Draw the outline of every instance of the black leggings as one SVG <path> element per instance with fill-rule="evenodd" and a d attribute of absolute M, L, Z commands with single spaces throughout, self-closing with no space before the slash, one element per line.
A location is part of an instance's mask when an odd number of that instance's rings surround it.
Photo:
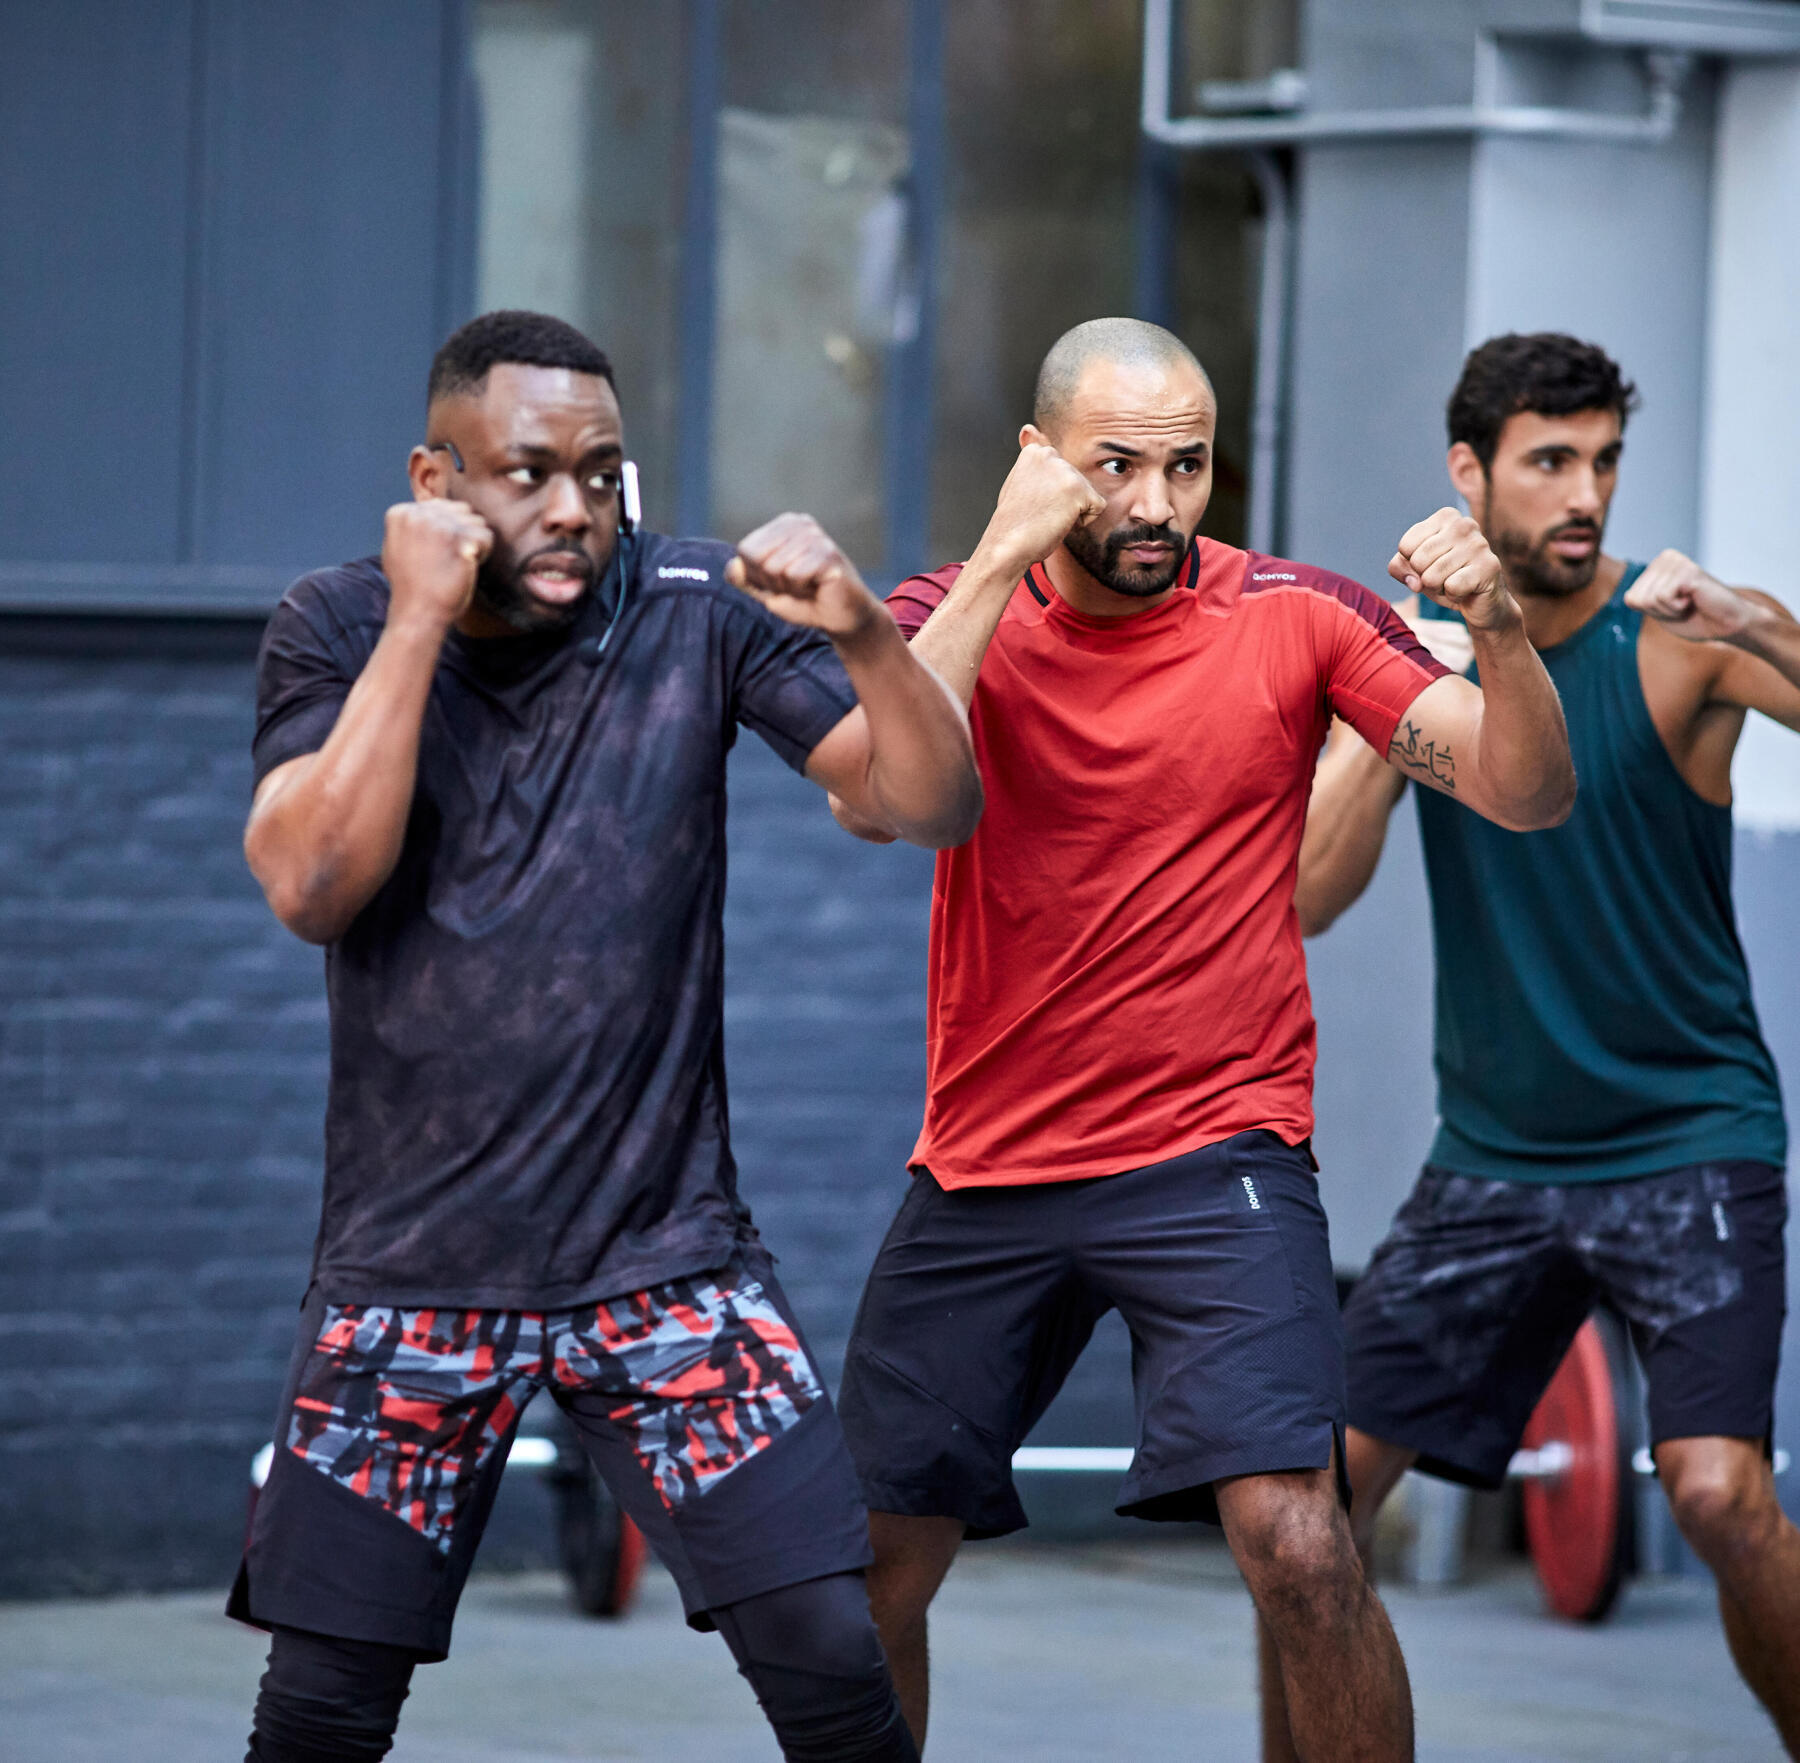
<path fill-rule="evenodd" d="M 711 1613 L 765 1712 L 789 1763 L 917 1763 L 918 1754 L 903 1720 L 869 1611 L 862 1574 L 843 1573 L 762 1594 Z M 389 1750 L 418 1656 L 406 1649 L 276 1628 L 257 1703 L 247 1763 L 379 1763 Z"/>

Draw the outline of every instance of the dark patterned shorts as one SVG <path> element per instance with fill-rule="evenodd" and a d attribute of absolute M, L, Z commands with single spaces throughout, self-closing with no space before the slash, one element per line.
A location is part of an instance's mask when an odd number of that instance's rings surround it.
<path fill-rule="evenodd" d="M 691 1616 L 776 1586 L 864 1565 L 867 1529 L 831 1406 L 765 1260 L 577 1308 L 549 1313 L 309 1303 L 278 1439 L 282 1445 L 260 1504 L 233 1611 L 249 1619 L 417 1647 L 429 1655 L 447 1650 L 450 1619 L 524 1405 L 546 1388 L 574 1423 L 614 1493 L 680 1582 Z"/>
<path fill-rule="evenodd" d="M 1478 1486 L 1498 1486 L 1536 1404 L 1581 1324 L 1596 1304 L 1606 1303 L 1627 1321 L 1646 1378 L 1651 1440 L 1711 1436 L 1769 1439 L 1786 1301 L 1784 1236 L 1787 1208 L 1784 1173 L 1763 1163 L 1700 1164 L 1631 1180 L 1556 1184 L 1488 1180 L 1427 1166 L 1344 1309 L 1350 1424 L 1372 1436 L 1416 1450 L 1426 1471 Z"/>

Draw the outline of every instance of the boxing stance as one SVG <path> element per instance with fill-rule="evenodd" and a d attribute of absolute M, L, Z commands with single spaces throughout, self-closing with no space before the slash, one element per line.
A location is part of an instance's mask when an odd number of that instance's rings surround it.
<path fill-rule="evenodd" d="M 1408 1466 L 1476 1486 L 1498 1487 L 1529 1416 L 1584 1318 L 1602 1300 L 1625 1317 L 1646 1375 L 1652 1455 L 1679 1528 L 1714 1573 L 1732 1655 L 1794 1755 L 1800 1755 L 1800 1535 L 1779 1509 L 1768 1455 L 1783 1310 L 1786 1130 L 1776 1072 L 1759 1030 L 1730 900 L 1732 754 L 1749 709 L 1800 730 L 1800 624 L 1766 594 L 1725 586 L 1673 550 L 1641 566 L 1601 550 L 1634 391 L 1603 351 L 1563 335 L 1499 336 L 1471 353 L 1448 407 L 1450 477 L 1501 559 L 1507 584 L 1563 702 L 1582 790 L 1564 826 L 1517 837 L 1457 808 L 1465 754 L 1452 743 L 1438 760 L 1457 789 L 1417 797 L 1437 953 L 1435 1049 L 1440 1123 L 1420 1179 L 1348 1302 L 1349 1457 L 1355 1526 L 1365 1545 L 1381 1503 Z M 1402 784 L 1346 735 L 1336 735 L 1318 771 L 1296 894 L 1302 926 L 1317 932 L 1355 899 L 1371 876 Z M 1276 1659 L 1265 1651 L 1265 1756 L 1311 1756 L 1297 1722 L 1289 1750 Z M 1421 628 L 1445 655 L 1463 634 L 1451 614 L 1421 604 Z"/>
<path fill-rule="evenodd" d="M 914 646 L 968 703 L 988 806 L 972 840 L 940 856 L 931 923 L 927 1108 L 908 1191 L 869 1279 L 849 1350 L 840 1406 L 873 1520 L 872 1601 L 912 1729 L 923 1740 L 928 1703 L 927 1608 L 963 1539 L 1016 1531 L 1025 1521 L 1009 1470 L 1012 1453 L 1051 1401 L 1102 1314 L 1117 1306 L 1132 1333 L 1140 1436 L 1119 1509 L 1144 1518 L 1219 1522 L 1276 1641 L 1292 1705 L 1311 1757 L 1394 1759 L 1411 1755 L 1410 1694 L 1392 1630 L 1359 1565 L 1345 1513 L 1341 1334 L 1327 1233 L 1309 1149 L 1314 1035 L 1291 889 L 1314 762 L 1334 711 L 1381 751 L 1441 789 L 1424 748 L 1455 750 L 1461 796 L 1510 827 L 1549 826 L 1566 815 L 1575 785 L 1555 696 L 1475 523 L 1445 510 L 1405 534 L 1398 567 L 1413 586 L 1464 609 L 1485 663 L 1481 690 L 1437 665 L 1379 595 L 1319 569 L 1196 538 L 1212 480 L 1213 390 L 1190 351 L 1158 327 L 1116 318 L 1076 327 L 1046 357 L 1018 458 L 973 558 L 903 584 L 888 601 Z"/>
<path fill-rule="evenodd" d="M 426 440 L 409 458 L 414 501 L 389 510 L 382 555 L 303 577 L 280 603 L 261 649 L 248 860 L 282 923 L 325 948 L 332 1053 L 323 1216 L 269 1474 L 231 1601 L 233 1613 L 274 1633 L 249 1755 L 266 1763 L 352 1763 L 386 1756 L 414 1665 L 447 1655 L 453 1616 L 525 1401 L 545 1388 L 570 1417 L 614 1494 L 676 1578 L 692 1625 L 721 1630 L 791 1760 L 914 1758 L 867 1606 L 867 1522 L 833 1409 L 734 1184 L 720 1062 L 726 753 L 737 722 L 891 835 L 935 846 L 966 839 L 981 807 L 963 708 L 909 649 L 847 561 L 812 521 L 787 515 L 730 548 L 638 532 L 622 516 L 623 434 L 609 363 L 589 340 L 554 318 L 505 311 L 474 320 L 446 341 L 431 369 Z"/>

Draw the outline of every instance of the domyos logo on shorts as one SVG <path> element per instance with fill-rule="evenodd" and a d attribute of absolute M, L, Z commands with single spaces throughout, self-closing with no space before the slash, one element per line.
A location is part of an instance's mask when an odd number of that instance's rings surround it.
<path fill-rule="evenodd" d="M 1262 1210 L 1262 1205 L 1260 1199 L 1252 1179 L 1248 1176 L 1242 1176 L 1240 1180 L 1251 1210 Z"/>

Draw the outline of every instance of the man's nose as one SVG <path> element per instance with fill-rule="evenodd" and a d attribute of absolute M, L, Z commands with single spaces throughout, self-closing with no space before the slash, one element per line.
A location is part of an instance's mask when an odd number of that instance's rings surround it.
<path fill-rule="evenodd" d="M 1605 499 L 1601 491 L 1598 474 L 1592 466 L 1582 466 L 1573 474 L 1569 486 L 1568 511 L 1571 516 L 1598 521 L 1605 505 Z"/>
<path fill-rule="evenodd" d="M 1163 526 L 1172 522 L 1175 512 L 1171 496 L 1162 473 L 1153 471 L 1144 473 L 1134 487 L 1127 513 L 1129 520 L 1149 526 Z"/>
<path fill-rule="evenodd" d="M 566 533 L 583 533 L 593 522 L 586 500 L 572 474 L 564 472 L 552 476 L 543 518 L 543 525 L 550 531 Z"/>

